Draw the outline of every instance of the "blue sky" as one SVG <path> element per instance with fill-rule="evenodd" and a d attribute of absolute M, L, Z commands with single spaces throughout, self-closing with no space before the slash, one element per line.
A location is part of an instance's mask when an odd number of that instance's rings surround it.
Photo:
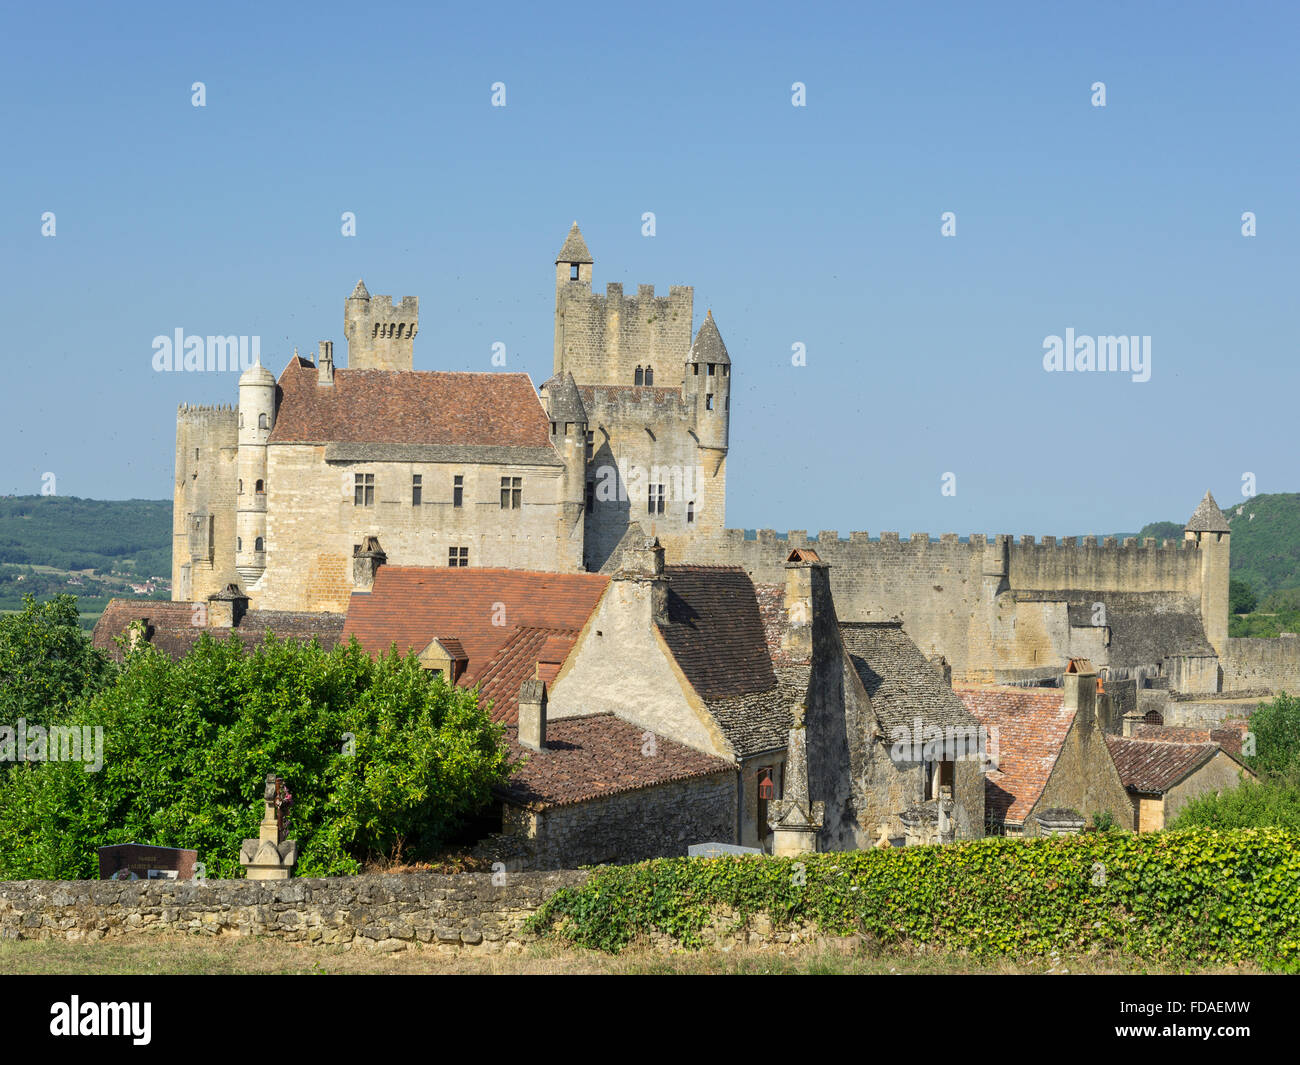
<path fill-rule="evenodd" d="M 711 307 L 735 365 L 727 525 L 752 527 L 1070 534 L 1132 531 L 1149 519 L 1186 519 L 1207 487 L 1227 507 L 1250 471 L 1260 492 L 1300 490 L 1294 470 L 1300 68 L 1293 60 L 1299 19 L 1292 5 L 1171 3 L 842 5 L 575 4 L 398 5 L 321 2 L 288 13 L 271 5 L 30 5 L 9 11 L 0 51 L 0 105 L 7 144 L 0 175 L 0 278 L 7 332 L 0 491 L 31 495 L 53 471 L 59 494 L 107 498 L 171 496 L 176 404 L 234 402 L 234 375 L 153 372 L 151 338 L 173 332 L 259 335 L 271 369 L 331 338 L 342 361 L 342 303 L 360 276 L 372 292 L 422 299 L 415 368 L 490 371 L 493 342 L 507 345 L 508 367 L 541 382 L 552 372 L 553 258 L 576 217 L 595 258 L 595 281 L 695 286 L 696 326 Z M 1151 336 L 1151 375 L 1045 373 L 1043 339 L 1066 332 Z M 940 236 L 942 212 L 956 212 L 956 237 Z M 357 236 L 340 235 L 342 212 L 356 212 Z M 506 107 L 491 107 L 492 83 L 506 83 Z M 807 107 L 791 106 L 793 82 L 805 82 Z M 1256 213 L 1257 237 L 1241 235 L 1244 211 Z M 206 83 L 206 107 L 191 106 L 193 82 Z M 807 366 L 790 365 L 793 343 L 806 345 Z M 45 211 L 56 213 L 56 237 L 40 234 Z M 1091 106 L 1095 81 L 1106 83 L 1106 107 Z M 645 211 L 656 214 L 656 236 L 640 234 Z M 956 473 L 956 495 L 940 493 L 946 472 Z"/>

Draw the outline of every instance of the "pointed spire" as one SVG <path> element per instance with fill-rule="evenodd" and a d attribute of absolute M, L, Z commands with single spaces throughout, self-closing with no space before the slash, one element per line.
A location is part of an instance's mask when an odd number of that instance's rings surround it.
<path fill-rule="evenodd" d="M 1208 490 L 1185 527 L 1185 531 L 1196 532 L 1230 532 L 1229 523 Z"/>
<path fill-rule="evenodd" d="M 577 385 L 571 371 L 554 376 L 541 386 L 546 392 L 546 406 L 550 420 L 557 423 L 587 423 L 588 417 Z"/>
<path fill-rule="evenodd" d="M 730 364 L 730 359 L 710 310 L 693 343 L 687 361 L 689 363 L 715 363 Z"/>
<path fill-rule="evenodd" d="M 589 264 L 594 262 L 589 252 L 576 220 L 575 220 L 557 257 L 556 263 L 581 264 Z"/>
<path fill-rule="evenodd" d="M 359 279 L 349 299 L 357 299 L 370 300 L 370 295 L 364 283 L 363 280 Z"/>

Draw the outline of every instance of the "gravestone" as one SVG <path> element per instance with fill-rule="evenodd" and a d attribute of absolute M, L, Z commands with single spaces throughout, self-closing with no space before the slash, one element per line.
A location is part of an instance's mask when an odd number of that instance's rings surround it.
<path fill-rule="evenodd" d="M 247 879 L 268 880 L 289 879 L 297 854 L 296 840 L 284 840 L 283 811 L 292 800 L 283 782 L 272 772 L 265 778 L 264 799 L 264 816 L 259 828 L 259 839 L 244 840 L 238 858 L 245 868 Z"/>
<path fill-rule="evenodd" d="M 100 880 L 119 879 L 168 879 L 193 880 L 197 856 L 196 850 L 136 844 L 122 844 L 97 848 Z"/>

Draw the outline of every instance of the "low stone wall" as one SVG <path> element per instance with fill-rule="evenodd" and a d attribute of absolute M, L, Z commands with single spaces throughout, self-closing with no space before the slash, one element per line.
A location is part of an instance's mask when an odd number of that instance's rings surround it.
<path fill-rule="evenodd" d="M 492 885 L 492 874 L 409 874 L 278 881 L 218 880 L 194 881 L 36 881 L 0 882 L 0 938 L 84 941 L 162 933 L 261 935 L 292 942 L 394 951 L 425 945 L 450 952 L 492 953 L 519 948 L 534 938 L 521 930 L 528 917 L 556 890 L 586 882 L 588 871 L 508 874 L 504 886 Z"/>

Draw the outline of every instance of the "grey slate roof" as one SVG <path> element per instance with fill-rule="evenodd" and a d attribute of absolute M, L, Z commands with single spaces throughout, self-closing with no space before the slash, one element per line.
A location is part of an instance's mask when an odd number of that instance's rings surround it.
<path fill-rule="evenodd" d="M 1094 592 L 1079 590 L 1049 591 L 1022 590 L 1015 593 L 1017 601 L 1066 601 L 1070 626 L 1080 628 L 1091 627 L 1096 602 L 1104 604 L 1107 624 L 1111 631 L 1109 666 L 1113 668 L 1131 668 L 1159 664 L 1165 657 L 1178 654 L 1211 655 L 1215 653 L 1205 635 L 1198 599 L 1174 593 Z"/>
<path fill-rule="evenodd" d="M 780 685 L 766 691 L 706 702 L 706 706 L 739 758 L 743 759 L 763 752 L 784 749 L 788 743 L 788 734 L 791 727 L 791 707 L 803 698 L 803 692 L 785 685 Z"/>
<path fill-rule="evenodd" d="M 567 372 L 562 375 L 558 374 L 552 377 L 541 386 L 546 395 L 546 406 L 550 420 L 559 423 L 571 422 L 576 423 L 588 423 L 588 418 L 578 388 L 571 372 Z"/>
<path fill-rule="evenodd" d="M 369 299 L 370 295 L 363 281 L 359 279 L 349 299 Z"/>
<path fill-rule="evenodd" d="M 592 263 L 593 260 L 588 250 L 576 220 L 575 220 L 556 259 L 556 263 Z"/>
<path fill-rule="evenodd" d="M 915 718 L 919 717 L 924 725 L 976 727 L 978 722 L 913 641 L 904 633 L 900 622 L 841 622 L 840 626 L 846 648 L 871 701 L 876 716 L 887 732 L 897 726 L 911 729 Z"/>
<path fill-rule="evenodd" d="M 713 363 L 730 364 L 730 359 L 710 310 L 691 347 L 687 363 Z"/>
<path fill-rule="evenodd" d="M 1230 532 L 1228 521 L 1208 490 L 1185 527 L 1185 531 L 1202 532 Z"/>

